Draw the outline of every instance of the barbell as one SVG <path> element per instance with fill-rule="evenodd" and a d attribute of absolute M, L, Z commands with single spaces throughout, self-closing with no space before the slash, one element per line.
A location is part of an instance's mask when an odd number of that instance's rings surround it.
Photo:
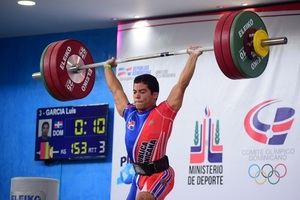
<path fill-rule="evenodd" d="M 255 12 L 249 11 L 234 11 L 236 12 L 227 13 L 222 16 L 218 22 L 215 29 L 214 36 L 213 47 L 204 47 L 200 50 L 204 52 L 209 51 L 214 51 L 216 60 L 220 69 L 224 75 L 231 79 L 238 79 L 255 78 L 261 75 L 264 71 L 267 65 L 270 51 L 269 46 L 287 44 L 287 38 L 283 37 L 269 38 L 265 25 L 262 20 Z M 64 101 L 83 98 L 89 94 L 93 87 L 95 80 L 95 68 L 103 66 L 106 62 L 94 63 L 91 54 L 88 49 L 84 44 L 77 40 L 71 39 L 64 40 L 53 42 L 46 47 L 41 55 L 40 64 L 40 72 L 36 72 L 31 75 L 35 79 L 43 79 L 44 84 L 50 95 L 59 100 Z M 186 49 L 177 51 L 170 51 L 116 60 L 117 64 L 141 60 L 150 59 L 161 57 L 179 55 L 187 53 Z"/>

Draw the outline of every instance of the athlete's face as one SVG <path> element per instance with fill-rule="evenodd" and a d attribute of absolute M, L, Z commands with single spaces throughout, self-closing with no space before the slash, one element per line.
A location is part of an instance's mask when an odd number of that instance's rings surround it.
<path fill-rule="evenodd" d="M 49 124 L 46 124 L 46 123 L 42 125 L 42 136 L 48 136 L 49 128 Z"/>
<path fill-rule="evenodd" d="M 151 92 L 148 87 L 148 86 L 143 83 L 134 83 L 133 88 L 133 95 L 134 103 L 138 111 L 144 111 L 149 109 L 155 106 L 156 105 L 156 101 L 158 96 L 158 92 L 155 92 L 151 93 Z"/>

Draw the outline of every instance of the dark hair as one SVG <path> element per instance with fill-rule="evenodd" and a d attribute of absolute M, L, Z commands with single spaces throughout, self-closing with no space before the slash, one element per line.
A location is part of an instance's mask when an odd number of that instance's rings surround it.
<path fill-rule="evenodd" d="M 134 83 L 143 83 L 148 86 L 148 87 L 152 94 L 154 92 L 159 92 L 159 84 L 157 80 L 153 75 L 149 74 L 143 74 L 141 75 L 140 75 L 136 77 L 135 76 Z"/>
<path fill-rule="evenodd" d="M 50 126 L 49 122 L 45 121 L 44 123 L 43 121 L 42 127 L 44 127 L 44 125 L 48 125 L 48 128 Z"/>

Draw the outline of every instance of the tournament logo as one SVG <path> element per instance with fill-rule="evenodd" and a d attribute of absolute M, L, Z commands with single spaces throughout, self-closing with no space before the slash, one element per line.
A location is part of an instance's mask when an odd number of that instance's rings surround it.
<path fill-rule="evenodd" d="M 294 119 L 295 110 L 290 107 L 278 107 L 275 112 L 270 115 L 275 117 L 271 122 L 265 122 L 263 117 L 259 116 L 265 111 L 267 107 L 279 101 L 275 100 L 267 100 L 253 107 L 247 114 L 244 120 L 244 127 L 247 133 L 252 139 L 256 141 L 264 144 L 275 145 L 280 145 L 284 144 L 285 140 L 290 129 L 293 123 Z"/>

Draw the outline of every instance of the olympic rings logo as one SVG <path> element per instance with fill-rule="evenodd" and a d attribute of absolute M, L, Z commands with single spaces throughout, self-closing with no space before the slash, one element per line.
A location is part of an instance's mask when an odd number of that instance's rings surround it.
<path fill-rule="evenodd" d="M 280 180 L 282 178 L 286 176 L 287 172 L 287 168 L 285 164 L 281 163 L 279 163 L 274 167 L 270 164 L 264 164 L 260 169 L 260 166 L 256 164 L 253 164 L 249 166 L 248 171 L 248 175 L 255 180 L 256 183 L 260 185 L 265 183 L 268 180 L 269 183 L 273 185 L 277 184 Z"/>

